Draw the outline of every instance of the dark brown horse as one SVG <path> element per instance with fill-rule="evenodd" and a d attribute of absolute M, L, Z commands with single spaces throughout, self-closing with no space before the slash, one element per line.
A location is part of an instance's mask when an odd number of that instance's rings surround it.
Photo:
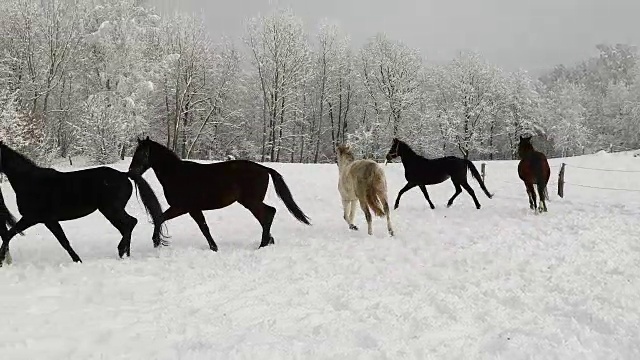
<path fill-rule="evenodd" d="M 532 210 L 536 210 L 537 205 L 536 200 L 536 193 L 533 185 L 536 184 L 540 202 L 538 209 L 539 212 L 547 211 L 546 200 L 548 199 L 547 186 L 550 176 L 550 168 L 546 156 L 541 152 L 535 150 L 531 143 L 531 136 L 527 137 L 520 136 L 520 140 L 518 148 L 518 153 L 520 160 L 518 167 L 518 174 L 521 180 L 524 182 L 529 199 L 529 205 Z"/>
<path fill-rule="evenodd" d="M 276 193 L 296 219 L 305 224 L 310 225 L 309 219 L 296 204 L 289 189 L 281 175 L 274 169 L 246 160 L 235 160 L 206 164 L 182 160 L 172 150 L 148 138 L 139 141 L 128 171 L 141 175 L 150 168 L 154 171 L 164 191 L 165 197 L 170 207 L 162 214 L 161 223 L 188 213 L 194 220 L 207 240 L 211 250 L 216 252 L 218 248 L 211 235 L 202 211 L 224 208 L 238 201 L 256 217 L 262 227 L 261 248 L 275 243 L 270 230 L 276 211 L 274 207 L 267 205 L 263 202 L 269 185 L 269 176 L 273 180 Z M 153 238 L 154 248 L 161 244 L 159 224 L 155 224 Z"/>
<path fill-rule="evenodd" d="M 432 209 L 436 208 L 430 199 L 425 185 L 431 185 L 441 183 L 450 178 L 455 188 L 455 194 L 448 200 L 447 207 L 451 206 L 455 198 L 461 193 L 463 188 L 467 191 L 472 198 L 477 209 L 482 208 L 476 196 L 474 191 L 468 183 L 467 178 L 467 171 L 470 170 L 472 175 L 478 182 L 480 186 L 488 198 L 492 198 L 493 195 L 489 193 L 478 171 L 472 162 L 469 160 L 451 156 L 433 159 L 427 159 L 417 154 L 404 142 L 396 138 L 394 138 L 390 149 L 386 156 L 386 160 L 390 161 L 396 157 L 400 157 L 405 170 L 405 176 L 407 183 L 399 192 L 393 209 L 398 209 L 400 199 L 403 193 L 412 188 L 418 186 Z"/>

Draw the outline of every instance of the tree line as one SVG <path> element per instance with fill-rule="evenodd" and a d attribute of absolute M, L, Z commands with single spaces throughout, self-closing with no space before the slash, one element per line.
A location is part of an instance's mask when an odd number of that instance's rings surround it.
<path fill-rule="evenodd" d="M 303 162 L 334 162 L 336 145 L 349 142 L 364 157 L 381 159 L 394 137 L 400 137 L 425 156 L 457 155 L 473 159 L 514 159 L 519 134 L 536 134 L 536 145 L 550 156 L 568 156 L 607 150 L 640 148 L 640 89 L 637 48 L 626 44 L 597 44 L 597 55 L 576 64 L 557 66 L 536 79 L 524 71 L 506 72 L 474 52 L 462 52 L 446 63 L 427 65 L 427 55 L 383 34 L 374 34 L 363 46 L 355 48 L 339 26 L 324 20 L 313 33 L 306 33 L 302 22 L 291 10 L 278 10 L 248 19 L 245 33 L 237 39 L 213 39 L 199 18 L 183 14 L 161 16 L 140 0 L 4 0 L 0 5 L 0 139 L 44 164 L 58 157 L 84 156 L 101 165 L 131 154 L 137 137 L 148 135 L 171 148 L 183 158 L 221 159 L 228 155 L 260 161 Z"/>

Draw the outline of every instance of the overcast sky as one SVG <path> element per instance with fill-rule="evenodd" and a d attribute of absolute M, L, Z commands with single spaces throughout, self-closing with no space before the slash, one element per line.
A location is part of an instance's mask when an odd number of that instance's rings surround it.
<path fill-rule="evenodd" d="M 450 59 L 460 50 L 475 50 L 492 62 L 508 70 L 523 68 L 535 73 L 559 63 L 570 64 L 594 54 L 596 44 L 603 42 L 640 45 L 640 0 L 147 0 L 161 11 L 180 11 L 202 14 L 213 37 L 225 35 L 238 39 L 244 32 L 246 19 L 279 7 L 289 7 L 303 19 L 308 30 L 314 30 L 321 19 L 327 18 L 337 22 L 352 39 L 353 46 L 358 47 L 377 32 L 385 32 L 391 37 L 419 49 L 427 61 L 441 61 Z"/>

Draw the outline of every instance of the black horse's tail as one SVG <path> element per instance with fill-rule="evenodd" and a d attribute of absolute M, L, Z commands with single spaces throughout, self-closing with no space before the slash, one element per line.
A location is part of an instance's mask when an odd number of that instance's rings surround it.
<path fill-rule="evenodd" d="M 163 212 L 159 201 L 153 190 L 146 180 L 142 176 L 131 172 L 127 172 L 127 176 L 134 181 L 136 188 L 139 193 L 147 214 L 151 216 L 154 227 L 154 235 L 153 239 L 154 245 L 158 246 L 162 240 L 167 237 L 162 230 L 162 216 Z"/>
<path fill-rule="evenodd" d="M 281 174 L 274 169 L 265 166 L 273 181 L 275 188 L 276 193 L 278 196 L 284 203 L 291 214 L 299 221 L 307 225 L 311 225 L 309 219 L 298 206 L 295 202 L 290 191 L 283 178 Z"/>
<path fill-rule="evenodd" d="M 490 193 L 483 182 L 480 174 L 475 166 L 471 160 L 465 159 L 465 161 L 467 165 L 473 176 L 477 181 L 488 198 L 492 198 L 493 194 Z"/>

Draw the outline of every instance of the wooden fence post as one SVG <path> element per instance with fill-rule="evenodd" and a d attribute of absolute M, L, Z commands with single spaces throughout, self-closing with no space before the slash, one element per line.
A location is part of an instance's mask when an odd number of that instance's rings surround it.
<path fill-rule="evenodd" d="M 558 197 L 559 195 L 562 199 L 564 195 L 564 186 L 565 180 L 564 182 L 565 165 L 567 164 L 563 163 L 560 170 L 558 180 Z"/>
<path fill-rule="evenodd" d="M 485 182 L 486 170 L 485 171 L 486 163 L 482 163 L 481 166 L 481 175 L 483 183 Z"/>

